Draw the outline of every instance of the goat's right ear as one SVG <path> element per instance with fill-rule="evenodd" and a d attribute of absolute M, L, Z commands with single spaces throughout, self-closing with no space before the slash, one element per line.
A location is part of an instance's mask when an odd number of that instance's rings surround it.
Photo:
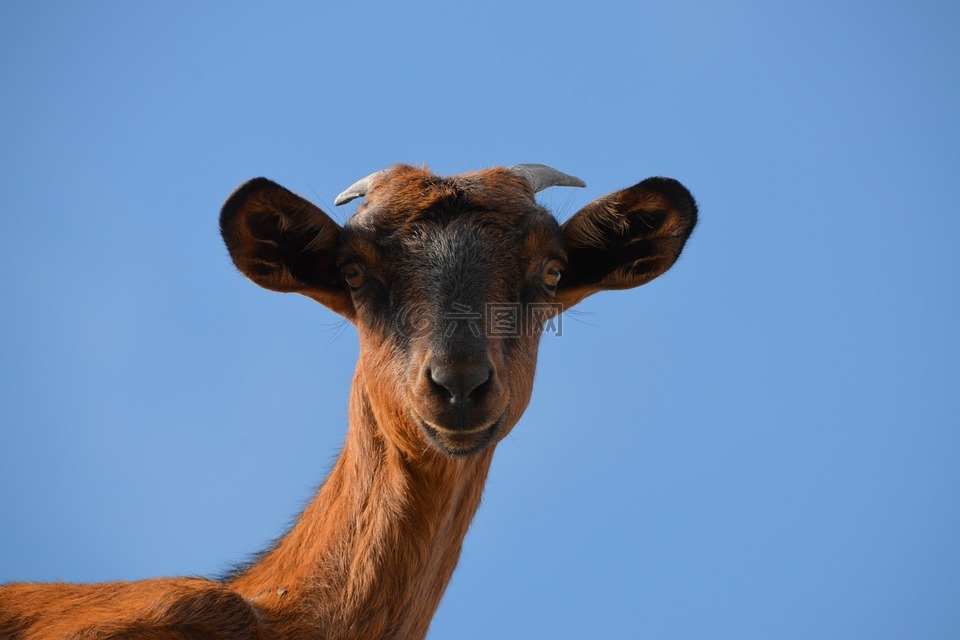
<path fill-rule="evenodd" d="M 303 198 L 265 178 L 255 178 L 241 185 L 228 197 L 221 210 L 220 221 L 221 233 L 233 262 L 241 272 L 258 285 L 278 292 L 297 292 L 312 298 L 349 319 L 355 314 L 350 291 L 337 269 L 337 254 L 341 227 L 319 208 Z"/>
<path fill-rule="evenodd" d="M 678 181 L 668 178 L 649 178 L 631 187 L 615 192 L 590 203 L 562 225 L 566 246 L 568 262 L 556 292 L 556 301 L 567 309 L 589 295 L 602 290 L 628 289 L 645 284 L 667 271 L 678 258 L 697 221 L 697 206 L 691 193 Z"/>

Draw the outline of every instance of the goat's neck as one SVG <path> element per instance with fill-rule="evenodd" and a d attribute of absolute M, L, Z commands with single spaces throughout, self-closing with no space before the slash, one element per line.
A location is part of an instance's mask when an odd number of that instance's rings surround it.
<path fill-rule="evenodd" d="M 232 582 L 232 587 L 253 604 L 280 638 L 423 638 L 456 564 L 467 529 L 480 503 L 482 489 L 492 457 L 492 448 L 467 459 L 452 459 L 430 450 L 402 453 L 395 443 L 386 441 L 379 423 L 393 419 L 389 433 L 417 433 L 404 411 L 387 411 L 369 389 L 359 367 L 351 393 L 349 430 L 344 448 L 328 479 L 292 529 L 273 550 Z"/>

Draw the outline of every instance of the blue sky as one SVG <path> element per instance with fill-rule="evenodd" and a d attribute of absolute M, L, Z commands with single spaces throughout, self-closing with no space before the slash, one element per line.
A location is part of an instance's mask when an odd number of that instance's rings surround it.
<path fill-rule="evenodd" d="M 502 164 L 540 161 L 585 179 L 587 189 L 545 191 L 541 199 L 564 219 L 594 198 L 652 175 L 676 176 L 699 198 L 702 222 L 673 271 L 639 290 L 595 295 L 564 320 L 562 337 L 544 337 L 532 406 L 496 455 L 484 499 L 430 638 L 956 638 L 960 632 L 960 454 L 958 209 L 954 192 L 960 171 L 960 10 L 956 3 L 805 3 L 359 3 L 331 8 L 321 3 L 6 3 L 0 6 L 0 243 L 0 513 L 0 580 L 95 581 L 218 573 L 281 533 L 325 475 L 342 442 L 357 334 L 310 300 L 261 291 L 234 271 L 217 233 L 218 208 L 233 186 L 264 174 L 344 219 L 355 206 L 332 210 L 333 196 L 356 179 L 395 162 L 422 163 L 443 174 Z"/>

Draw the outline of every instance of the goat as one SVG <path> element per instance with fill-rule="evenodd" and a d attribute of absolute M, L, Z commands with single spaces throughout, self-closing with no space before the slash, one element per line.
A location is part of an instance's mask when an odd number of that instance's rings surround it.
<path fill-rule="evenodd" d="M 255 561 L 219 581 L 196 578 L 171 578 L 93 585 L 13 583 L 0 588 L 0 639 L 113 638 L 238 640 L 423 638 L 457 563 L 464 537 L 478 505 L 496 444 L 509 434 L 529 402 L 543 323 L 597 291 L 638 287 L 665 272 L 678 258 L 697 221 L 697 207 L 691 194 L 676 180 L 654 177 L 591 202 L 562 225 L 535 201 L 535 193 L 551 185 L 584 186 L 580 180 L 541 165 L 518 165 L 441 178 L 424 169 L 398 165 L 358 181 L 337 198 L 336 205 L 366 196 L 356 214 L 342 227 L 309 201 L 262 177 L 245 182 L 228 197 L 221 211 L 221 233 L 236 267 L 254 283 L 271 290 L 304 294 L 353 322 L 359 330 L 360 352 L 349 403 L 349 426 L 343 450 L 328 478 L 290 532 Z"/>

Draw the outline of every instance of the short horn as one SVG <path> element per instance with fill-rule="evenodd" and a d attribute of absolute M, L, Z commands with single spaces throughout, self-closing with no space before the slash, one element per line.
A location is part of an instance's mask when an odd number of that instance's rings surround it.
<path fill-rule="evenodd" d="M 334 201 L 334 206 L 341 206 L 357 198 L 365 196 L 370 187 L 380 175 L 386 173 L 386 169 L 369 175 L 356 182 L 338 195 Z"/>
<path fill-rule="evenodd" d="M 508 167 L 506 169 L 527 180 L 535 193 L 553 186 L 585 187 L 586 185 L 581 179 L 568 175 L 542 164 L 521 164 Z"/>

